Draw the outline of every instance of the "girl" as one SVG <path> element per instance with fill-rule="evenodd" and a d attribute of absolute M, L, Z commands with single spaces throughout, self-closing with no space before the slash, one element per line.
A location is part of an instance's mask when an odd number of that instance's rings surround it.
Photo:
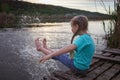
<path fill-rule="evenodd" d="M 94 43 L 91 37 L 87 32 L 88 28 L 88 20 L 86 16 L 80 15 L 81 16 L 76 16 L 71 19 L 71 29 L 73 33 L 73 36 L 71 40 L 71 44 L 68 45 L 62 48 L 57 51 L 52 51 L 51 49 L 47 48 L 46 41 L 46 39 L 43 40 L 43 47 L 41 46 L 39 42 L 39 38 L 36 39 L 35 42 L 36 47 L 38 51 L 41 51 L 46 55 L 40 59 L 41 64 L 42 63 L 52 58 L 52 59 L 59 60 L 61 62 L 73 71 L 80 74 L 80 75 L 85 76 L 88 70 L 94 53 L 95 49 Z M 67 53 L 70 52 L 70 58 L 68 54 L 65 53 Z M 76 37 L 75 39 L 73 38 Z"/>

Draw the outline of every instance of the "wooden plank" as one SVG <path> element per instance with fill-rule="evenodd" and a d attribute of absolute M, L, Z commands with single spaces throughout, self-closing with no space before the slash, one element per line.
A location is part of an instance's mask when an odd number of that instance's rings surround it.
<path fill-rule="evenodd" d="M 107 52 L 108 53 L 112 53 L 118 55 L 120 55 L 120 49 L 115 49 L 117 50 L 113 49 L 106 49 L 101 52 L 106 53 Z"/>
<path fill-rule="evenodd" d="M 120 68 L 120 64 L 116 64 L 102 74 L 98 77 L 97 76 L 96 80 L 111 80 L 111 77 L 112 79 L 115 75 L 115 74 L 119 72 Z"/>
<path fill-rule="evenodd" d="M 100 61 L 98 60 L 100 59 L 97 59 L 93 58 L 92 61 L 93 62 L 89 65 L 91 66 Z"/>
<path fill-rule="evenodd" d="M 112 53 L 102 53 L 101 55 L 108 57 L 112 55 Z"/>
<path fill-rule="evenodd" d="M 96 77 L 100 75 L 105 71 L 112 66 L 112 63 L 105 62 L 104 64 L 95 69 L 89 73 L 88 72 L 88 76 L 84 78 L 79 78 L 82 80 L 95 80 Z"/>
<path fill-rule="evenodd" d="M 120 56 L 115 56 L 115 58 L 120 60 Z"/>
<path fill-rule="evenodd" d="M 114 62 L 120 64 L 120 59 L 119 59 L 108 57 L 103 56 L 95 54 L 94 57 L 95 58 L 106 60 Z"/>
<path fill-rule="evenodd" d="M 52 74 L 54 74 L 54 78 L 55 77 L 61 80 L 76 80 L 76 76 L 75 78 L 72 74 L 70 75 L 69 75 L 61 71 L 58 71 Z"/>
<path fill-rule="evenodd" d="M 120 80 L 120 70 L 118 74 L 115 78 L 111 79 L 113 80 Z"/>
<path fill-rule="evenodd" d="M 90 65 L 90 70 L 89 68 L 88 73 L 95 69 L 104 64 L 104 61 L 103 60 L 99 60 L 98 62 L 91 66 Z"/>
<path fill-rule="evenodd" d="M 110 80 L 120 80 L 120 68 L 117 70 L 119 70 L 118 74 L 116 74 L 116 76 Z M 120 56 L 115 56 L 115 58 L 120 59 Z M 120 67 L 120 65 L 118 66 Z"/>

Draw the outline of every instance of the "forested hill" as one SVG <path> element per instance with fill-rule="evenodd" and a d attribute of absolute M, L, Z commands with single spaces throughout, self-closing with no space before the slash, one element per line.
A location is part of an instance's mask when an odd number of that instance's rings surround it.
<path fill-rule="evenodd" d="M 4 11 L 12 13 L 16 15 L 22 15 L 20 14 L 29 15 L 35 16 L 33 15 L 40 16 L 49 16 L 53 15 L 51 16 L 58 15 L 68 16 L 81 15 L 85 15 L 89 17 L 90 18 L 97 18 L 95 19 L 99 18 L 97 19 L 102 18 L 108 18 L 109 16 L 105 14 L 103 14 L 96 12 L 92 12 L 81 10 L 67 8 L 63 7 L 50 5 L 40 4 L 31 3 L 27 2 L 19 1 L 5 1 L 4 0 L 0 1 L 0 3 L 1 7 L 0 5 L 0 11 Z"/>

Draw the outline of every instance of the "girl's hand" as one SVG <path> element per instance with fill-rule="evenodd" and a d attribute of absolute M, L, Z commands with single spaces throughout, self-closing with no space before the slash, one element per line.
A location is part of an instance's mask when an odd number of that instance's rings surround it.
<path fill-rule="evenodd" d="M 52 56 L 53 55 L 50 54 L 46 55 L 40 59 L 40 63 L 44 63 L 47 59 L 48 60 L 52 58 Z"/>

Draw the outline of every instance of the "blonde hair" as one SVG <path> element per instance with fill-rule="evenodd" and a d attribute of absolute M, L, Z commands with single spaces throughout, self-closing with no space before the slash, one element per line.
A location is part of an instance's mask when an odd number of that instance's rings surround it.
<path fill-rule="evenodd" d="M 88 29 L 88 18 L 87 17 L 83 15 L 78 15 L 80 16 L 76 16 L 71 19 L 71 25 L 78 25 L 78 29 L 73 35 L 71 41 L 71 45 L 73 41 L 75 37 L 76 36 L 81 34 L 78 34 L 82 31 L 87 31 Z M 72 50 L 70 53 L 70 57 L 73 58 L 74 54 L 74 52 Z"/>

